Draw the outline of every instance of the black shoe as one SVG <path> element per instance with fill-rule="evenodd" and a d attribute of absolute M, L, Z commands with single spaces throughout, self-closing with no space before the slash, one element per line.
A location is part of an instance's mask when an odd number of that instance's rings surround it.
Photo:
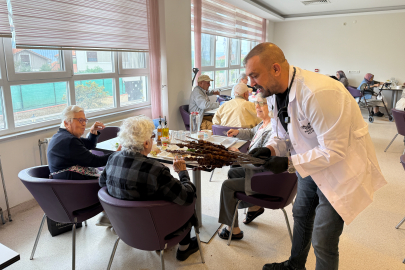
<path fill-rule="evenodd" d="M 265 270 L 299 270 L 290 266 L 289 267 L 289 262 L 288 260 L 286 261 L 281 263 L 277 263 L 265 264 L 262 269 Z M 301 269 L 303 270 L 307 269 L 305 268 Z"/>
<path fill-rule="evenodd" d="M 180 261 L 184 261 L 192 254 L 198 251 L 199 250 L 198 243 L 196 237 L 192 237 L 189 246 L 185 251 L 180 251 L 178 248 L 176 255 L 176 259 Z"/>
<path fill-rule="evenodd" d="M 374 116 L 381 117 L 385 116 L 384 115 L 384 113 L 381 113 L 380 111 L 376 113 L 374 113 Z"/>

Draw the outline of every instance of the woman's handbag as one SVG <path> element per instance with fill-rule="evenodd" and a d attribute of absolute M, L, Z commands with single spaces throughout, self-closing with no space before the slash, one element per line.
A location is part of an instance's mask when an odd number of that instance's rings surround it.
<path fill-rule="evenodd" d="M 56 222 L 51 219 L 48 216 L 47 219 L 47 223 L 48 229 L 52 237 L 66 232 L 68 231 L 72 231 L 73 225 L 73 223 L 62 223 Z M 82 223 L 80 222 L 81 223 L 77 223 L 76 228 L 80 228 L 82 227 Z"/>

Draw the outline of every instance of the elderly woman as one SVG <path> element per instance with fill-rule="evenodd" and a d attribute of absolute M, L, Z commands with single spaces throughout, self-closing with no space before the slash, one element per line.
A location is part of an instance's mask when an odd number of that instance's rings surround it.
<path fill-rule="evenodd" d="M 96 168 L 106 165 L 109 155 L 99 156 L 93 154 L 89 151 L 97 146 L 97 140 L 100 133 L 97 131 L 104 129 L 104 124 L 97 121 L 91 126 L 89 135 L 86 139 L 81 137 L 84 133 L 88 120 L 85 115 L 84 109 L 76 105 L 72 105 L 65 108 L 62 113 L 62 122 L 58 132 L 52 137 L 47 150 L 48 160 L 50 172 L 50 178 L 57 179 L 80 180 L 97 179 L 99 176 L 99 172 Z"/>
<path fill-rule="evenodd" d="M 365 99 L 371 99 L 374 93 L 374 92 L 373 88 L 376 87 L 380 86 L 382 83 L 377 81 L 374 81 L 374 75 L 370 73 L 367 73 L 357 89 L 363 91 L 363 96 L 364 94 Z M 381 113 L 378 106 L 374 106 L 372 112 L 374 116 L 380 117 L 384 116 L 384 113 Z"/>
<path fill-rule="evenodd" d="M 345 74 L 342 70 L 340 70 L 336 72 L 336 77 L 338 80 L 339 81 L 346 87 L 350 86 L 349 85 L 348 80 Z"/>
<path fill-rule="evenodd" d="M 228 180 L 224 181 L 221 189 L 220 210 L 218 222 L 227 225 L 222 230 L 218 232 L 219 237 L 227 240 L 229 236 L 229 231 L 232 224 L 234 211 L 238 200 L 234 195 L 236 191 L 244 192 L 249 195 L 255 194 L 251 188 L 251 177 L 256 173 L 265 171 L 262 167 L 256 167 L 253 165 L 243 165 L 243 167 L 233 167 L 228 172 Z M 265 146 L 271 134 L 271 118 L 266 99 L 265 100 L 259 92 L 255 103 L 257 116 L 263 121 L 251 129 L 241 129 L 237 130 L 233 129 L 229 130 L 227 134 L 228 136 L 251 141 L 248 151 Z M 264 212 L 263 208 L 243 202 L 241 202 L 238 208 L 244 208 L 249 207 L 247 215 L 244 224 L 248 224 Z M 232 239 L 243 239 L 243 233 L 240 229 L 238 223 L 238 218 L 236 217 L 234 228 L 232 234 Z M 237 148 L 230 148 L 230 150 L 239 151 Z"/>
<path fill-rule="evenodd" d="M 233 87 L 231 93 L 231 97 L 234 98 L 235 98 L 235 86 L 240 83 L 243 83 L 247 85 L 248 81 L 248 75 L 247 77 L 246 73 L 241 73 L 237 79 L 236 78 L 236 83 Z M 248 85 L 249 89 L 249 93 L 253 93 L 251 92 L 254 91 L 254 88 Z"/>
<path fill-rule="evenodd" d="M 138 201 L 153 200 L 165 200 L 173 202 L 180 205 L 190 205 L 194 200 L 196 188 L 190 181 L 184 160 L 175 158 L 173 162 L 174 169 L 178 174 L 180 180 L 178 180 L 171 175 L 169 169 L 157 161 L 146 156 L 151 152 L 153 143 L 154 133 L 153 135 L 154 126 L 153 122 L 147 117 L 141 116 L 126 119 L 122 124 L 118 135 L 118 139 L 122 147 L 122 151 L 114 153 L 109 157 L 106 167 L 100 177 L 99 183 L 101 187 L 106 186 L 109 194 L 117 199 Z M 191 238 L 189 233 L 179 244 L 176 256 L 178 260 L 183 261 L 198 250 L 198 244 L 195 237 Z M 192 217 L 179 231 L 188 230 L 194 224 L 196 224 L 196 218 Z M 171 233 L 168 237 L 177 235 L 178 231 Z"/>

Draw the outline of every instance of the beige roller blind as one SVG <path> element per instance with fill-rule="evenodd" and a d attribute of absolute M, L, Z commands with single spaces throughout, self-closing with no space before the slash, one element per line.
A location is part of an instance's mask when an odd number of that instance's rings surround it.
<path fill-rule="evenodd" d="M 263 29 L 263 19 L 250 13 L 244 11 L 226 2 L 219 0 L 202 0 L 202 9 L 201 32 L 207 34 L 222 36 L 232 38 L 238 38 L 261 42 Z M 194 27 L 194 8 L 192 4 L 192 30 Z"/>
<path fill-rule="evenodd" d="M 146 0 L 11 0 L 12 15 L 15 31 L 16 48 L 45 48 L 87 50 L 113 50 L 148 51 L 148 33 Z"/>
<path fill-rule="evenodd" d="M 12 35 L 10 28 L 10 24 L 9 22 L 8 15 L 7 0 L 0 0 L 0 37 L 4 37 L 11 38 L 12 36 Z"/>

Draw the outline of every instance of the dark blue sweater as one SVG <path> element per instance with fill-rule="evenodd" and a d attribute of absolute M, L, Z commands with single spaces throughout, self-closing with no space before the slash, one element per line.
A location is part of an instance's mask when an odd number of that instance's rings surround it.
<path fill-rule="evenodd" d="M 47 152 L 49 168 L 51 173 L 76 165 L 79 165 L 85 167 L 98 167 L 105 166 L 108 160 L 109 154 L 102 156 L 98 156 L 91 153 L 90 150 L 95 148 L 97 144 L 98 135 L 89 134 L 88 138 L 77 138 L 65 129 L 60 128 L 58 132 L 53 136 L 49 144 Z M 53 176 L 54 179 L 82 180 L 95 179 L 95 177 L 88 176 L 79 174 L 79 173 L 67 171 Z"/>

